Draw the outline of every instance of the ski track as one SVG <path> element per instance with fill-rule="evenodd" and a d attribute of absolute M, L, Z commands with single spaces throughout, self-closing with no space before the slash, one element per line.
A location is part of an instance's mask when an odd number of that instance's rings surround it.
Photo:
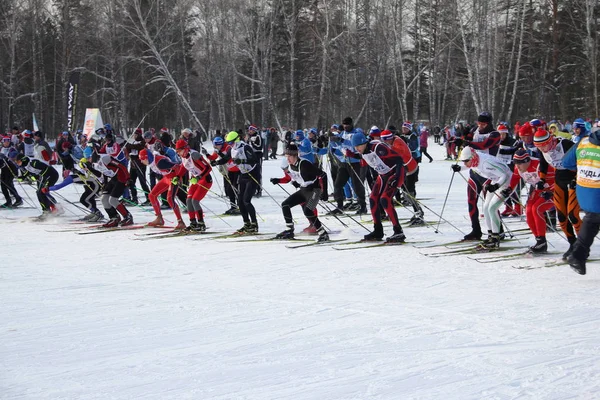
<path fill-rule="evenodd" d="M 6 233 L 0 273 L 0 396 L 4 399 L 393 399 L 587 399 L 600 398 L 600 341 L 599 276 L 596 265 L 589 265 L 587 277 L 578 276 L 565 266 L 526 271 L 514 269 L 510 265 L 535 264 L 535 260 L 510 260 L 485 265 L 461 256 L 427 258 L 411 245 L 339 252 L 326 245 L 287 250 L 285 242 L 194 241 L 183 238 L 136 241 L 134 231 L 81 236 L 71 232 L 45 232 L 49 225 L 62 228 L 77 209 L 66 204 L 67 214 L 40 227 L 25 217 L 37 215 L 37 210 L 0 210 L 0 228 Z M 418 194 L 433 211 L 440 211 L 451 174 L 448 162 L 422 164 Z M 470 229 L 463 216 L 466 211 L 466 183 L 456 176 L 444 216 L 465 232 Z M 255 200 L 262 232 L 279 232 L 285 227 L 278 206 L 267 196 Z M 431 226 L 405 230 L 409 240 L 452 241 L 463 236 L 445 223 L 437 235 Z M 342 232 L 332 237 L 358 238 L 367 232 L 346 217 L 347 229 L 330 217 L 326 226 Z M 226 218 L 233 228 L 207 213 L 210 230 L 229 232 L 241 226 L 241 217 Z M 265 162 L 265 179 L 280 175 L 279 160 Z M 132 208 L 136 224 L 152 220 L 152 214 Z M 70 186 L 60 194 L 77 202 L 81 188 Z M 281 203 L 286 193 L 267 183 L 266 189 Z M 216 199 L 207 199 L 206 206 L 218 213 L 226 208 Z M 547 238 L 562 252 L 568 245 L 552 233 Z M 298 230 L 307 225 L 299 209 L 294 208 Z M 432 144 L 429 151 L 438 160 L 442 158 L 442 147 Z M 411 217 L 407 209 L 398 208 L 399 218 Z M 534 241 L 529 235 L 517 243 L 524 246 Z M 175 220 L 171 211 L 165 210 L 166 220 Z M 511 230 L 526 225 L 512 221 Z M 427 209 L 427 219 L 438 220 Z M 591 256 L 599 255 L 595 245 Z"/>

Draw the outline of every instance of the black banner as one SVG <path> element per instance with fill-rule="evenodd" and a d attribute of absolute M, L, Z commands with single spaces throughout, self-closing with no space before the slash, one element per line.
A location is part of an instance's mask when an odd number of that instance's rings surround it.
<path fill-rule="evenodd" d="M 76 115 L 76 107 L 78 87 L 80 78 L 80 72 L 75 71 L 70 74 L 69 81 L 67 85 L 67 131 L 73 132 L 75 128 L 74 120 Z"/>

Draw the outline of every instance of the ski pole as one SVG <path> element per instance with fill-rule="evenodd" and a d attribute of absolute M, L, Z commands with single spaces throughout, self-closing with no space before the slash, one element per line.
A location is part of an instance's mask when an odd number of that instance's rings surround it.
<path fill-rule="evenodd" d="M 434 232 L 437 233 L 439 233 L 439 227 L 442 220 L 442 216 L 444 212 L 447 202 L 449 195 L 450 190 L 453 182 L 454 177 L 456 173 L 454 170 L 448 187 L 448 188 L 443 205 L 442 209 L 440 213 L 440 218 L 438 222 L 437 226 Z"/>

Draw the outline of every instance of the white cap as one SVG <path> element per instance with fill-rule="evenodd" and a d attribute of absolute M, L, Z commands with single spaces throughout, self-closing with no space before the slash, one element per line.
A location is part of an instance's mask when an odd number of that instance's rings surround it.
<path fill-rule="evenodd" d="M 467 147 L 463 148 L 459 157 L 459 160 L 462 161 L 467 161 L 471 159 L 474 155 L 474 153 L 471 147 Z"/>

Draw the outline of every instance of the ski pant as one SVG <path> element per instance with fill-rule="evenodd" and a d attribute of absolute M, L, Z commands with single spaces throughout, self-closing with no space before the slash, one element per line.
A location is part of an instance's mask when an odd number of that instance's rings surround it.
<path fill-rule="evenodd" d="M 128 216 L 128 212 L 125 206 L 121 202 L 120 204 L 119 198 L 123 195 L 126 186 L 125 183 L 118 181 L 115 175 L 104 187 L 102 198 L 102 203 L 108 215 L 111 219 L 118 217 L 118 212 L 124 217 Z"/>
<path fill-rule="evenodd" d="M 322 225 L 317 215 L 316 208 L 321 196 L 321 188 L 315 188 L 311 189 L 307 188 L 302 188 L 289 196 L 281 205 L 283 214 L 287 228 L 293 230 L 294 225 L 291 208 L 298 205 L 302 205 L 302 210 L 311 225 L 318 230 Z"/>
<path fill-rule="evenodd" d="M 272 142 L 271 143 L 271 152 L 270 157 L 274 159 L 276 159 L 276 154 L 277 152 L 278 142 L 276 141 Z"/>
<path fill-rule="evenodd" d="M 42 188 L 48 188 L 56 184 L 59 178 L 59 174 L 53 167 L 49 167 L 44 174 L 38 177 L 38 184 L 36 194 L 42 208 L 42 210 L 50 210 L 57 202 L 50 194 L 46 194 L 42 192 Z"/>
<path fill-rule="evenodd" d="M 203 210 L 201 206 L 200 202 L 205 196 L 210 189 L 212 185 L 212 179 L 210 175 L 208 175 L 201 179 L 195 184 L 190 185 L 188 188 L 186 204 L 188 213 L 190 220 L 194 220 L 203 221 Z"/>
<path fill-rule="evenodd" d="M 561 228 L 570 243 L 575 242 L 575 235 L 579 232 L 581 225 L 581 220 L 579 215 L 580 211 L 580 207 L 576 195 L 575 189 L 569 188 L 569 183 L 576 177 L 574 172 L 572 177 L 570 176 L 559 176 L 559 171 L 558 171 L 555 179 L 554 194 L 553 198 L 558 220 Z"/>
<path fill-rule="evenodd" d="M 158 181 L 154 187 L 150 192 L 148 196 L 157 217 L 162 215 L 158 198 L 162 194 L 166 192 L 167 194 L 167 200 L 175 215 L 178 221 L 182 220 L 181 219 L 181 213 L 178 205 L 175 200 L 175 196 L 177 195 L 178 185 L 171 185 L 171 178 L 165 177 Z"/>
<path fill-rule="evenodd" d="M 468 210 L 472 228 L 473 232 L 481 232 L 481 228 L 479 220 L 479 210 L 477 205 L 479 196 L 487 179 L 478 174 L 471 169 L 470 168 L 469 177 L 467 192 Z"/>
<path fill-rule="evenodd" d="M 147 197 L 150 190 L 147 183 L 146 178 L 146 173 L 147 167 L 143 164 L 137 160 L 132 158 L 131 162 L 130 171 L 130 177 L 129 186 L 131 194 L 132 200 L 137 203 L 138 199 L 136 186 L 136 181 L 139 180 L 142 189 Z"/>
<path fill-rule="evenodd" d="M 541 195 L 542 192 L 538 190 L 534 190 L 528 200 L 526 206 L 526 220 L 529 227 L 535 237 L 546 237 L 546 213 L 554 206 L 553 201 L 544 199 Z"/>
<path fill-rule="evenodd" d="M 578 260 L 587 260 L 590 252 L 590 248 L 594 241 L 595 236 L 597 235 L 600 229 L 600 213 L 589 212 L 587 210 L 583 219 L 574 247 L 572 255 Z"/>
<path fill-rule="evenodd" d="M 492 231 L 492 234 L 497 234 L 501 233 L 501 229 L 502 221 L 499 210 L 500 206 L 504 203 L 505 197 L 500 194 L 502 190 L 506 189 L 508 185 L 504 184 L 498 188 L 495 192 L 488 192 L 485 197 L 483 207 L 483 211 L 488 231 Z"/>
<path fill-rule="evenodd" d="M 262 194 L 262 164 L 263 162 L 262 153 L 256 153 L 257 160 L 257 164 L 254 169 L 259 171 L 257 171 L 259 178 L 257 179 L 258 183 L 257 188 L 257 192 L 258 194 Z"/>
<path fill-rule="evenodd" d="M 73 175 L 73 183 L 82 184 L 84 185 L 84 191 L 81 196 L 80 199 L 81 204 L 85 206 L 88 209 L 93 212 L 97 211 L 96 197 L 100 192 L 101 188 L 99 182 L 95 178 L 85 179 L 77 175 Z"/>
<path fill-rule="evenodd" d="M 388 174 L 390 175 L 379 175 L 374 183 L 370 198 L 370 206 L 374 224 L 381 224 L 381 217 L 382 215 L 381 210 L 385 211 L 389 217 L 390 221 L 394 227 L 400 226 L 398 219 L 397 213 L 394 206 L 393 199 L 394 195 L 398 189 L 398 185 L 390 186 L 388 184 L 388 180 L 394 175 Z M 401 171 L 401 177 L 404 176 L 404 171 Z M 399 182 L 400 186 L 403 182 Z"/>
<path fill-rule="evenodd" d="M 230 208 L 233 208 L 237 203 L 237 198 L 236 189 L 238 185 L 239 175 L 240 177 L 240 171 L 228 171 L 226 176 L 224 174 L 224 189 L 225 193 L 229 199 L 230 203 Z"/>
<path fill-rule="evenodd" d="M 366 209 L 365 191 L 364 184 L 361 179 L 360 163 L 356 162 L 357 163 L 340 163 L 334 185 L 334 198 L 336 201 L 338 209 L 342 210 L 343 206 L 344 196 L 343 190 L 344 186 L 348 181 L 349 178 L 352 182 L 352 185 L 358 199 L 358 203 L 362 209 Z"/>
<path fill-rule="evenodd" d="M 5 198 L 7 204 L 12 204 L 11 198 L 10 196 L 14 197 L 16 203 L 17 202 L 22 199 L 21 198 L 16 189 L 14 185 L 14 179 L 17 175 L 17 167 L 10 161 L 6 160 L 4 167 L 2 167 L 0 174 L 0 182 L 2 193 Z"/>
<path fill-rule="evenodd" d="M 433 160 L 433 158 L 429 155 L 427 151 L 427 147 L 421 147 L 420 150 L 423 156 L 424 154 L 430 161 L 431 163 Z"/>
<path fill-rule="evenodd" d="M 238 181 L 238 206 L 242 216 L 244 223 L 252 222 L 253 223 L 257 223 L 256 216 L 256 211 L 251 202 L 258 188 L 258 180 L 256 176 L 252 175 L 253 171 L 249 173 L 240 174 Z"/>

